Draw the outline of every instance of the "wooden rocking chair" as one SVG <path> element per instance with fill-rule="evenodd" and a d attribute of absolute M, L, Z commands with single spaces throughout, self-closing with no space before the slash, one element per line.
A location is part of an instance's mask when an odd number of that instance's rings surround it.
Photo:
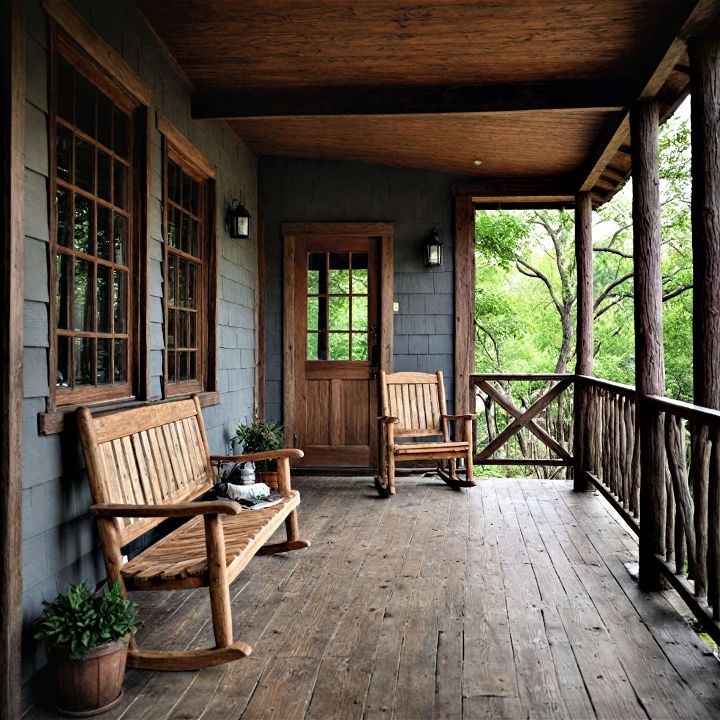
<path fill-rule="evenodd" d="M 474 486 L 473 469 L 473 448 L 472 427 L 473 415 L 447 415 L 442 371 L 436 373 L 402 372 L 387 374 L 380 370 L 380 382 L 382 415 L 379 419 L 380 427 L 380 476 L 374 480 L 379 493 L 385 497 L 395 494 L 395 462 L 400 461 L 411 461 L 438 460 L 437 473 L 443 481 L 455 489 Z M 456 441 L 450 440 L 450 424 L 453 420 L 461 423 L 461 439 Z M 416 442 L 411 439 L 438 437 L 442 439 L 426 442 Z M 464 460 L 466 467 L 460 471 L 457 467 L 457 460 Z M 396 442 L 402 438 L 409 439 L 409 442 Z M 464 479 L 459 476 L 459 472 L 465 475 Z"/>

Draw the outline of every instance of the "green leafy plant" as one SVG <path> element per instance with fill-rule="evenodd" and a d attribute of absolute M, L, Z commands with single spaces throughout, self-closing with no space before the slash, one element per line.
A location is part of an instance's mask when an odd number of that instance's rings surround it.
<path fill-rule="evenodd" d="M 70 647 L 70 658 L 78 660 L 84 659 L 89 649 L 110 641 L 119 641 L 142 624 L 136 617 L 137 604 L 124 598 L 121 593 L 120 585 L 117 580 L 112 587 L 99 594 L 92 594 L 84 582 L 69 585 L 67 595 L 60 594 L 52 603 L 44 602 L 44 608 L 35 639 L 43 639 L 52 644 Z"/>
<path fill-rule="evenodd" d="M 283 428 L 280 423 L 270 420 L 257 420 L 250 425 L 239 424 L 236 429 L 236 439 L 243 444 L 243 453 L 249 454 L 273 451 L 279 449 L 283 442 Z M 259 461 L 256 466 L 261 470 L 269 469 L 274 465 L 274 461 Z"/>

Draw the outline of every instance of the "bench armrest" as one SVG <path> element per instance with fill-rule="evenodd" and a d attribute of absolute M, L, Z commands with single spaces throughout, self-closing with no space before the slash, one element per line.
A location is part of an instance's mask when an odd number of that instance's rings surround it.
<path fill-rule="evenodd" d="M 238 515 L 242 510 L 241 505 L 234 501 L 217 500 L 215 501 L 206 501 L 179 503 L 163 505 L 111 504 L 95 504 L 90 507 L 90 513 L 97 517 L 111 518 L 116 517 L 179 517 L 216 514 Z"/>
<path fill-rule="evenodd" d="M 394 416 L 379 416 L 378 421 L 388 424 L 394 424 L 399 423 L 399 418 Z"/>
<path fill-rule="evenodd" d="M 442 415 L 442 418 L 446 420 L 456 421 L 465 420 L 474 420 L 475 416 L 471 414 L 463 414 L 461 415 Z"/>
<path fill-rule="evenodd" d="M 210 457 L 211 462 L 245 462 L 266 460 L 288 458 L 301 458 L 305 456 L 302 450 L 295 448 L 285 448 L 276 450 L 259 453 L 236 455 L 214 455 Z"/>

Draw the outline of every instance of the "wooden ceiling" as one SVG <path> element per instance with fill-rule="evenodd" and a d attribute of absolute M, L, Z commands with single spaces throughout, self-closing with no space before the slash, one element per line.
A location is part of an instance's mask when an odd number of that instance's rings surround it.
<path fill-rule="evenodd" d="M 479 196 L 488 195 L 481 188 L 504 179 L 544 180 L 536 195 L 548 196 L 548 180 L 566 191 L 591 190 L 596 205 L 610 197 L 628 174 L 626 110 L 635 99 L 659 96 L 667 113 L 687 91 L 688 79 L 683 44 L 675 39 L 706 20 L 716 0 L 434 0 L 242 0 L 135 0 L 193 85 L 193 115 L 199 118 L 225 118 L 255 154 L 341 159 L 438 170 L 476 178 Z"/>

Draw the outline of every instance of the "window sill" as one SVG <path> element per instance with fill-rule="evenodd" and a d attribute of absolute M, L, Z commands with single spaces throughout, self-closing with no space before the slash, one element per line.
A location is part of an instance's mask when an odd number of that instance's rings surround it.
<path fill-rule="evenodd" d="M 208 392 L 181 394 L 158 400 L 146 400 L 126 399 L 118 401 L 112 401 L 88 405 L 94 413 L 114 412 L 115 411 L 169 402 L 185 399 L 197 394 L 201 407 L 206 407 L 220 404 L 220 394 L 216 391 L 206 391 Z M 69 418 L 68 425 L 74 427 L 74 411 L 82 405 L 70 405 L 53 411 L 38 413 L 38 432 L 42 435 L 51 435 L 63 432 L 66 428 L 66 418 Z"/>

